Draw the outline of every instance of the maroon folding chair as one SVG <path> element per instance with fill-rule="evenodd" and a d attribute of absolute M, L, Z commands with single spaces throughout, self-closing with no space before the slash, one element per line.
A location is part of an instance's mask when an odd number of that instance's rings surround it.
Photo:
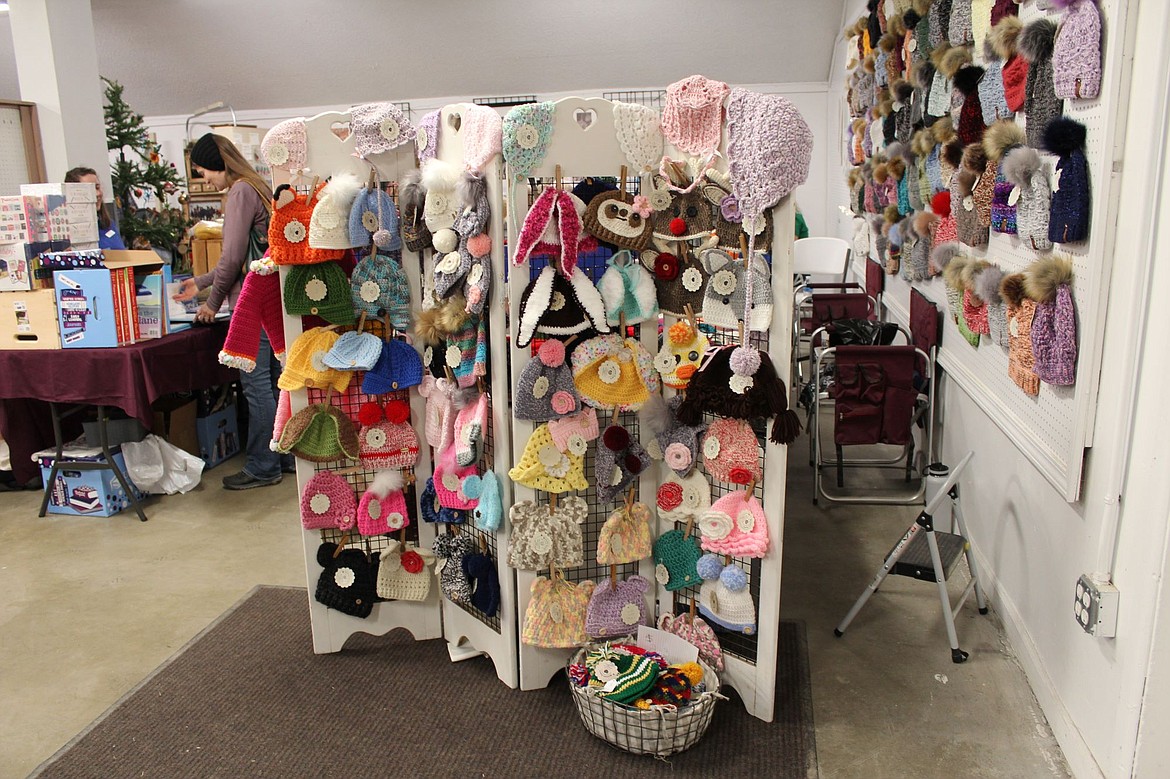
<path fill-rule="evenodd" d="M 884 312 L 882 306 L 882 297 L 884 290 L 885 274 L 881 265 L 873 260 L 867 260 L 865 264 L 865 287 L 866 295 L 874 301 L 874 315 L 877 320 L 884 321 Z"/>

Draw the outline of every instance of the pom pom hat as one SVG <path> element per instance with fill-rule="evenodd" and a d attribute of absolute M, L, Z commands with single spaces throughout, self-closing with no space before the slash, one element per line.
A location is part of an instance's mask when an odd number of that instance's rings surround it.
<path fill-rule="evenodd" d="M 581 402 L 574 383 L 571 365 L 565 359 L 565 345 L 557 339 L 548 339 L 538 349 L 536 357 L 526 364 L 518 380 L 513 397 L 513 412 L 516 419 L 544 422 L 573 414 L 580 410 Z"/>
<path fill-rule="evenodd" d="M 377 474 L 363 495 L 357 509 L 357 524 L 360 534 L 364 536 L 380 535 L 401 530 L 408 527 L 411 523 L 403 491 L 404 479 L 400 470 L 386 470 Z"/>
<path fill-rule="evenodd" d="M 1054 172 L 1054 183 L 1051 198 L 1048 237 L 1054 243 L 1080 242 L 1088 238 L 1091 215 L 1090 179 L 1085 150 L 1087 128 L 1083 124 L 1066 117 L 1058 117 L 1050 122 L 1042 134 L 1042 147 L 1059 157 Z"/>

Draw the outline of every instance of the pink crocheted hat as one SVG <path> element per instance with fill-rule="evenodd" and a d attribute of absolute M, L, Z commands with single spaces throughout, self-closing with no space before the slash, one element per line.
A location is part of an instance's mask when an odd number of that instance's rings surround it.
<path fill-rule="evenodd" d="M 436 155 L 440 122 L 440 110 L 436 109 L 424 115 L 419 121 L 416 131 L 415 143 L 417 157 L 420 165 Z"/>
<path fill-rule="evenodd" d="M 555 265 L 563 277 L 570 278 L 578 261 L 578 246 L 583 230 L 581 218 L 584 211 L 584 203 L 577 207 L 581 201 L 567 192 L 548 187 L 538 197 L 524 218 L 512 263 L 517 266 L 525 263 L 539 244 L 554 247 L 559 258 Z"/>
<path fill-rule="evenodd" d="M 261 143 L 261 156 L 269 167 L 282 169 L 298 175 L 305 167 L 307 156 L 307 133 L 304 119 L 300 117 L 281 121 L 267 132 Z"/>
<path fill-rule="evenodd" d="M 395 470 L 387 470 L 378 473 L 364 493 L 356 509 L 357 525 L 360 534 L 364 536 L 379 535 L 404 529 L 409 526 L 411 522 L 403 491 L 404 479 L 402 472 Z"/>
<path fill-rule="evenodd" d="M 434 488 L 440 506 L 463 511 L 474 510 L 478 504 L 478 500 L 470 498 L 463 491 L 463 482 L 466 477 L 479 474 L 476 465 L 461 466 L 456 464 L 454 444 L 438 453 L 434 474 Z"/>
<path fill-rule="evenodd" d="M 548 421 L 548 429 L 553 442 L 559 451 L 574 451 L 582 455 L 587 447 L 587 443 L 599 437 L 599 427 L 596 410 L 585 405 L 580 412 L 572 415 Z"/>
<path fill-rule="evenodd" d="M 726 83 L 709 79 L 700 75 L 694 75 L 667 86 L 661 121 L 663 134 L 676 148 L 691 154 L 702 154 L 719 148 L 722 123 L 723 101 L 730 89 Z"/>
<path fill-rule="evenodd" d="M 482 392 L 475 401 L 465 406 L 456 416 L 454 426 L 454 443 L 456 464 L 462 466 L 474 465 L 478 462 L 484 437 L 487 431 L 490 403 L 488 393 Z"/>
<path fill-rule="evenodd" d="M 409 404 L 402 400 L 392 400 L 385 405 L 384 409 L 374 402 L 365 403 L 360 407 L 358 416 L 362 426 L 359 437 L 360 459 L 365 467 L 382 469 L 409 468 L 417 462 L 419 454 L 419 440 L 409 421 Z"/>
<path fill-rule="evenodd" d="M 317 472 L 308 482 L 300 501 L 300 510 L 302 525 L 306 530 L 316 530 L 330 528 L 349 530 L 356 523 L 357 511 L 354 490 L 344 478 L 330 471 Z"/>
<path fill-rule="evenodd" d="M 699 520 L 699 527 L 702 534 L 702 549 L 708 552 L 736 557 L 759 558 L 766 554 L 769 544 L 767 521 L 760 503 L 753 494 L 743 491 L 736 491 L 727 494 L 715 502 Z"/>
<path fill-rule="evenodd" d="M 274 421 L 272 439 L 269 446 L 271 450 L 278 451 L 277 447 L 285 425 L 291 416 L 291 398 L 288 390 L 280 389 L 275 417 Z"/>
<path fill-rule="evenodd" d="M 364 159 L 371 155 L 389 151 L 416 138 L 416 130 L 398 106 L 389 102 L 377 102 L 355 106 L 350 109 L 350 127 L 355 139 L 355 152 L 360 158 Z"/>
<path fill-rule="evenodd" d="M 738 200 L 741 213 L 746 217 L 757 216 L 806 181 L 810 165 L 813 137 L 808 125 L 791 101 L 778 95 L 765 95 L 738 88 L 731 90 L 728 106 L 728 133 L 727 156 L 733 192 Z"/>
<path fill-rule="evenodd" d="M 759 461 L 759 447 L 757 438 L 752 428 L 746 421 L 726 418 L 720 418 L 711 423 L 703 439 L 702 447 L 704 467 L 712 478 L 717 481 L 746 485 L 754 480 L 759 481 L 762 476 Z"/>
<path fill-rule="evenodd" d="M 490 160 L 502 152 L 502 117 L 492 107 L 477 105 L 466 105 L 460 109 L 460 133 L 463 139 L 464 160 L 465 168 L 474 172 L 481 172 Z"/>

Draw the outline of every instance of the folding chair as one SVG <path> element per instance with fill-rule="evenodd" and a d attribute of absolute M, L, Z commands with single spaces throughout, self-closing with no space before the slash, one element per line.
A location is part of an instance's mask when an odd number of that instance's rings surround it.
<path fill-rule="evenodd" d="M 820 329 L 831 333 L 833 321 L 843 319 L 875 319 L 875 301 L 865 293 L 860 285 L 849 282 L 842 284 L 812 284 L 798 290 L 794 298 L 794 328 L 792 350 L 792 375 L 796 377 L 794 385 L 802 387 L 804 380 L 801 363 L 810 362 L 814 349 L 819 345 L 812 336 Z M 802 345 L 806 346 L 806 353 L 802 354 Z"/>
<path fill-rule="evenodd" d="M 793 242 L 794 262 L 794 274 L 804 277 L 806 282 L 832 282 L 845 283 L 848 271 L 851 252 L 850 244 L 842 239 L 830 237 L 811 237 L 797 240 Z"/>
<path fill-rule="evenodd" d="M 970 654 L 959 647 L 955 625 L 955 618 L 973 590 L 975 592 L 979 614 L 988 614 L 988 607 L 962 516 L 957 480 L 972 458 L 974 452 L 968 452 L 885 558 L 881 568 L 833 632 L 839 639 L 871 596 L 875 594 L 888 575 L 899 575 L 937 583 L 953 663 L 964 663 Z M 952 607 L 947 585 L 959 562 L 965 556 L 971 578 L 956 604 Z M 951 501 L 952 515 L 957 534 L 934 530 L 933 515 L 946 499 Z"/>
<path fill-rule="evenodd" d="M 885 321 L 885 313 L 882 301 L 884 290 L 885 273 L 881 265 L 873 260 L 866 260 L 865 265 L 865 293 L 874 300 L 874 315 L 878 321 Z"/>

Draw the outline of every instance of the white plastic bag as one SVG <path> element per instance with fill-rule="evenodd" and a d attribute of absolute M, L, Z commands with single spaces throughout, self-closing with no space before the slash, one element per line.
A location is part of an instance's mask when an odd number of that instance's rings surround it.
<path fill-rule="evenodd" d="M 166 494 L 185 493 L 199 484 L 204 464 L 203 460 L 154 435 L 148 435 L 141 443 L 122 443 L 122 451 L 131 481 L 142 491 L 154 494 Z"/>

